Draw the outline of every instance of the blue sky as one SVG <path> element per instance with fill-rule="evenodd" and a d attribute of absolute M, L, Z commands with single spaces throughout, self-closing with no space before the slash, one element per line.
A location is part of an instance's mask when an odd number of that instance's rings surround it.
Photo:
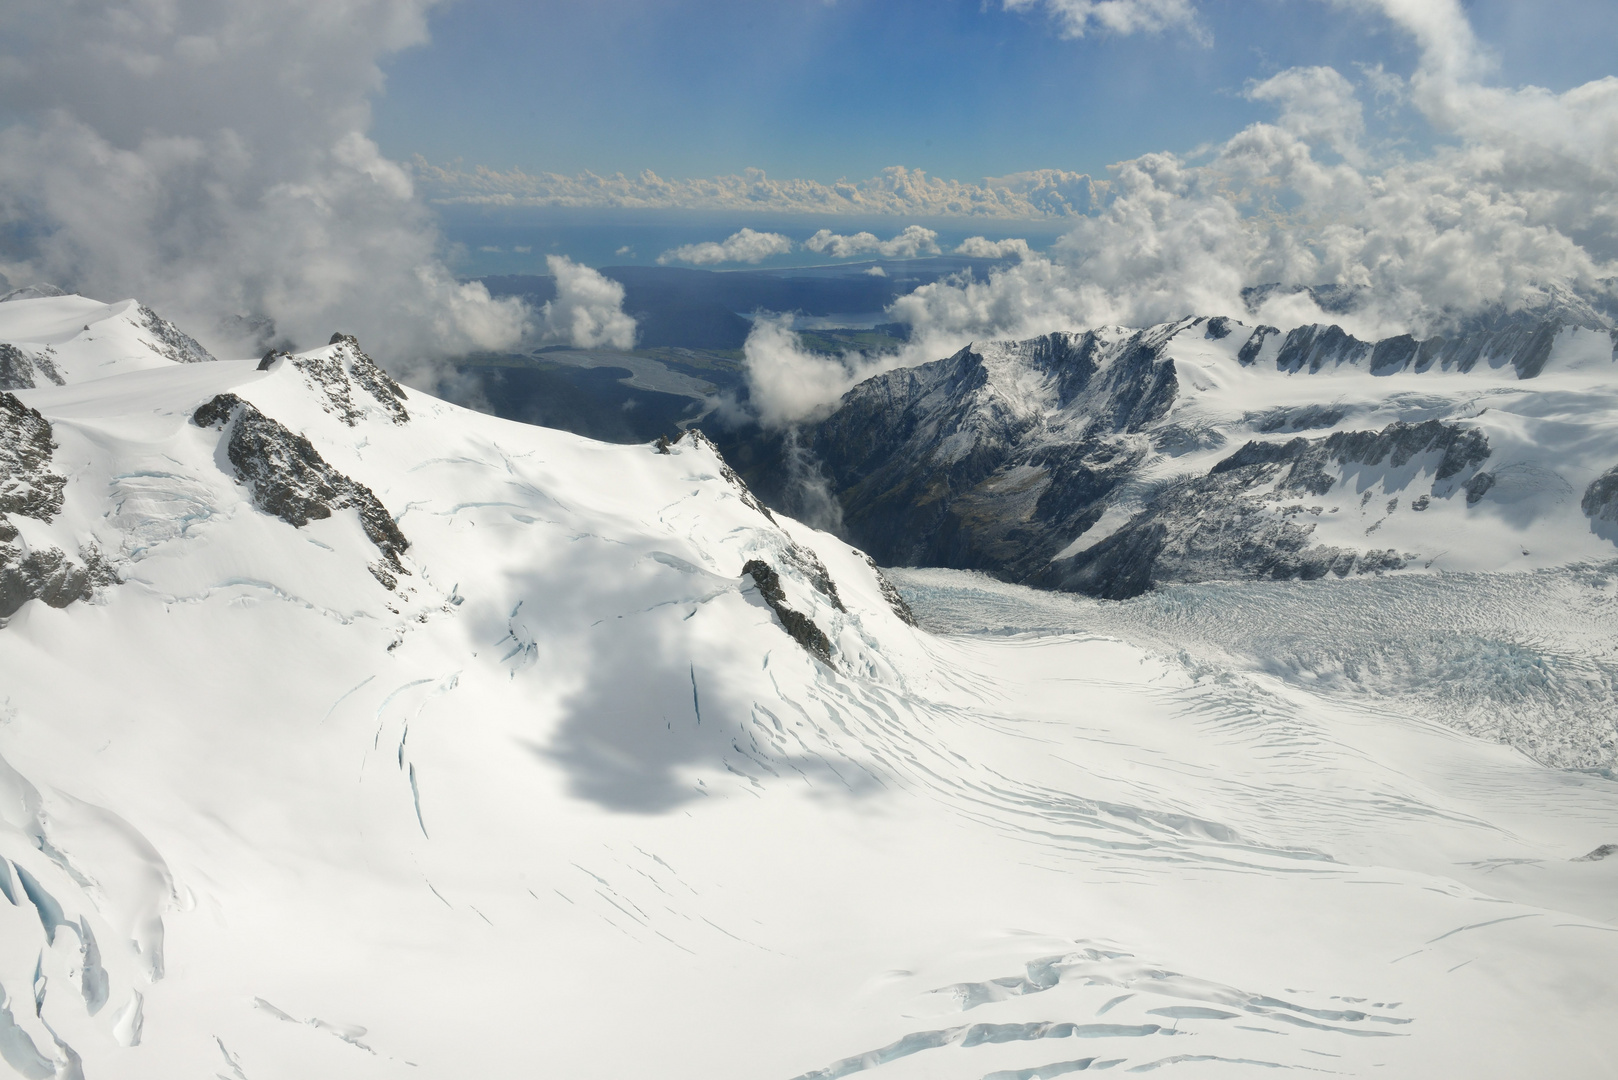
<path fill-rule="evenodd" d="M 1240 96 L 1244 83 L 1296 65 L 1329 64 L 1352 76 L 1366 63 L 1406 73 L 1414 62 L 1413 45 L 1380 15 L 1321 0 L 1206 0 L 1198 6 L 1203 40 L 1185 31 L 1063 39 L 1044 8 L 1018 12 L 974 0 L 460 0 L 431 17 L 431 42 L 390 58 L 386 93 L 376 102 L 374 136 L 390 157 L 564 173 L 654 170 L 668 177 L 709 177 L 757 166 L 778 177 L 863 178 L 895 163 L 962 180 L 1046 167 L 1102 174 L 1109 163 L 1161 148 L 1182 152 L 1225 137 L 1271 111 Z M 1611 73 L 1618 36 L 1618 5 L 1592 0 L 1489 0 L 1465 5 L 1478 35 L 1500 60 L 1495 80 L 1506 85 L 1539 84 L 1558 91 Z"/>

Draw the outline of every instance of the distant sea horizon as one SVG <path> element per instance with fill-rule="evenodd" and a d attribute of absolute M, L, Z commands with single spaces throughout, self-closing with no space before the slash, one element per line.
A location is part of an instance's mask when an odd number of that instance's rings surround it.
<path fill-rule="evenodd" d="M 866 230 L 885 242 L 914 224 L 936 231 L 940 253 L 947 254 L 969 237 L 983 236 L 991 240 L 1022 238 L 1035 250 L 1044 250 L 1073 227 L 1073 219 L 934 218 L 883 216 L 748 214 L 743 212 L 535 207 L 489 207 L 454 204 L 434 206 L 441 232 L 450 246 L 448 262 L 461 278 L 514 274 L 547 274 L 546 255 L 564 255 L 578 263 L 597 268 L 612 266 L 656 266 L 659 255 L 684 245 L 723 240 L 743 228 L 786 235 L 795 243 L 792 252 L 755 263 L 717 263 L 698 268 L 723 271 L 852 263 L 882 258 L 874 253 L 841 260 L 805 248 L 802 243 L 822 227 L 846 236 Z M 669 262 L 671 266 L 693 266 L 684 262 Z"/>

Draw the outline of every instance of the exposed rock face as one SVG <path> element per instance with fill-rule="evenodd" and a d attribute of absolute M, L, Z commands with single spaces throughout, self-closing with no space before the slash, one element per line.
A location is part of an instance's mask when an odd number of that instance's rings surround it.
<path fill-rule="evenodd" d="M 365 404 L 356 401 L 355 392 L 356 387 L 376 402 L 395 424 L 408 423 L 409 415 L 404 403 L 407 397 L 404 389 L 360 349 L 356 337 L 338 332 L 331 339 L 332 350 L 327 356 L 307 355 L 289 356 L 290 361 L 304 376 L 309 385 L 322 395 L 324 409 L 352 427 L 364 416 Z M 276 354 L 265 356 L 265 364 L 273 360 Z"/>
<path fill-rule="evenodd" d="M 1276 484 L 1277 492 L 1323 495 L 1330 491 L 1339 478 L 1329 470 L 1334 466 L 1357 464 L 1401 468 L 1419 454 L 1443 451 L 1434 479 L 1439 483 L 1486 461 L 1491 451 L 1486 437 L 1479 431 L 1435 420 L 1414 425 L 1396 422 L 1380 431 L 1338 432 L 1322 439 L 1297 438 L 1283 444 L 1253 441 L 1211 468 L 1211 475 L 1238 470 L 1254 465 L 1286 463 L 1289 468 Z"/>
<path fill-rule="evenodd" d="M 1161 348 L 1183 324 L 1135 333 L 1054 334 L 1028 341 L 971 346 L 944 360 L 879 376 L 851 390 L 831 417 L 798 433 L 806 449 L 816 457 L 841 504 L 847 532 L 886 565 L 946 565 L 1022 577 L 1038 569 L 1089 523 L 1094 504 L 1130 476 L 1152 447 L 1144 433 L 1164 416 L 1179 390 L 1173 361 Z M 776 503 L 788 492 L 779 437 L 728 448 L 736 460 L 750 464 L 749 478 Z M 1166 432 L 1166 438 L 1196 437 L 1190 432 Z"/>
<path fill-rule="evenodd" d="M 1581 500 L 1581 508 L 1585 515 L 1595 521 L 1610 522 L 1618 522 L 1618 466 L 1614 466 L 1599 477 L 1588 486 Z"/>
<path fill-rule="evenodd" d="M 12 617 L 28 600 L 39 599 L 54 607 L 63 607 L 75 600 L 91 600 L 96 586 L 116 584 L 116 574 L 92 545 L 80 550 L 78 562 L 56 547 L 32 548 L 9 516 L 14 515 L 49 523 L 63 507 L 65 479 L 48 469 L 54 446 L 48 421 L 11 394 L 0 392 L 0 621 Z"/>
<path fill-rule="evenodd" d="M 0 514 L 19 514 L 48 522 L 62 509 L 66 479 L 51 472 L 48 466 L 54 449 L 49 422 L 37 411 L 25 405 L 13 394 L 0 392 Z"/>
<path fill-rule="evenodd" d="M 1392 549 L 1359 551 L 1315 542 L 1312 535 L 1323 507 L 1300 504 L 1275 509 L 1274 499 L 1288 495 L 1321 496 L 1331 491 L 1340 477 L 1330 469 L 1350 464 L 1404 466 L 1420 454 L 1440 454 L 1432 493 L 1445 498 L 1464 488 L 1457 478 L 1488 458 L 1489 445 L 1480 432 L 1433 420 L 1415 425 L 1396 423 L 1378 432 L 1340 432 L 1321 439 L 1296 438 L 1285 443 L 1251 442 L 1213 467 L 1207 475 L 1167 485 L 1121 528 L 1087 549 L 1053 563 L 1029 583 L 1115 599 L 1132 597 L 1158 584 L 1256 578 L 1313 580 L 1325 576 L 1401 569 L 1414 557 Z M 1413 507 L 1425 511 L 1432 497 L 1424 494 Z"/>
<path fill-rule="evenodd" d="M 1272 503 L 1287 496 L 1324 496 L 1336 486 L 1346 466 L 1360 465 L 1402 469 L 1420 455 L 1438 455 L 1432 491 L 1413 501 L 1413 510 L 1427 510 L 1433 496 L 1446 498 L 1466 489 L 1469 503 L 1477 502 L 1460 478 L 1471 473 L 1467 483 L 1488 489 L 1475 471 L 1491 454 L 1487 438 L 1477 430 L 1435 420 L 1415 424 L 1396 422 L 1379 431 L 1339 432 L 1317 440 L 1299 437 L 1283 443 L 1252 441 L 1213 466 L 1207 475 L 1167 485 L 1119 530 L 1075 556 L 1054 562 L 1031 583 L 1121 600 L 1161 583 L 1253 578 L 1304 579 L 1401 569 L 1414 557 L 1392 549 L 1359 551 L 1313 541 L 1314 520 L 1324 508 L 1300 503 L 1277 510 Z"/>
<path fill-rule="evenodd" d="M 0 620 L 10 619 L 28 600 L 38 599 L 55 608 L 62 608 L 76 600 L 88 601 L 93 598 L 96 587 L 119 583 L 116 573 L 95 548 L 80 550 L 80 563 L 69 559 L 60 549 L 52 548 L 26 551 L 17 544 L 6 541 L 7 527 L 0 523 Z"/>
<path fill-rule="evenodd" d="M 369 569 L 389 589 L 396 587 L 398 574 L 408 574 L 400 557 L 410 546 L 391 515 L 369 488 L 342 474 L 326 463 L 308 439 L 284 426 L 233 394 L 221 394 L 197 409 L 192 418 L 198 426 L 227 430 L 226 454 L 236 471 L 237 479 L 250 486 L 256 506 L 297 528 L 331 516 L 334 510 L 354 508 L 366 534 L 384 558 Z"/>
<path fill-rule="evenodd" d="M 1560 317 L 1512 316 L 1478 324 L 1450 338 L 1360 341 L 1336 326 L 1308 326 L 1286 333 L 1225 318 L 1184 320 L 1142 331 L 1106 330 L 972 346 L 936 363 L 881 374 L 852 389 L 827 418 L 784 433 L 755 432 L 726 442 L 725 453 L 769 504 L 793 511 L 805 482 L 793 462 L 812 461 L 820 489 L 841 512 L 841 531 L 883 563 L 983 570 L 1005 579 L 1113 597 L 1128 597 L 1161 582 L 1336 575 L 1403 568 L 1415 555 L 1320 541 L 1310 507 L 1285 507 L 1287 498 L 1320 498 L 1349 476 L 1390 478 L 1417 461 L 1432 489 L 1409 493 L 1415 511 L 1459 495 L 1474 506 L 1496 489 L 1488 438 L 1474 426 L 1436 418 L 1344 430 L 1346 418 L 1371 408 L 1338 403 L 1336 385 L 1322 378 L 1320 403 L 1274 405 L 1245 414 L 1211 411 L 1236 400 L 1220 379 L 1298 379 L 1345 367 L 1375 376 L 1506 367 L 1523 380 L 1538 377 L 1565 322 Z M 1230 368 L 1208 367 L 1208 344 L 1213 342 Z M 1220 406 L 1200 404 L 1212 378 Z M 1245 441 L 1233 454 L 1223 447 L 1238 437 Z M 1186 465 L 1162 480 L 1168 462 Z M 1086 550 L 1075 538 L 1096 537 Z"/>
<path fill-rule="evenodd" d="M 882 596 L 897 616 L 908 625 L 915 626 L 919 625 L 913 612 L 897 587 L 883 574 L 875 561 L 868 554 L 864 559 L 876 577 Z"/>
<path fill-rule="evenodd" d="M 1277 369 L 1291 373 L 1303 371 L 1314 373 L 1331 366 L 1365 364 L 1373 374 L 1390 374 L 1403 371 L 1424 372 L 1433 368 L 1468 372 L 1481 361 L 1510 364 L 1524 380 L 1541 374 L 1563 321 L 1510 320 L 1497 328 L 1447 337 L 1437 336 L 1419 341 L 1407 334 L 1372 343 L 1361 341 L 1334 325 L 1311 324 L 1294 329 L 1286 335 L 1274 360 Z M 1273 327 L 1259 327 L 1239 354 L 1246 364 L 1258 360 L 1266 340 L 1280 332 Z"/>
<path fill-rule="evenodd" d="M 177 363 L 215 362 L 216 358 L 194 339 L 160 316 L 148 307 L 141 305 L 137 310 L 138 321 L 151 336 L 151 340 L 144 342 L 155 352 Z"/>
<path fill-rule="evenodd" d="M 1160 355 L 1168 335 L 1143 332 L 1121 338 L 1096 333 L 1056 334 L 1019 343 L 968 348 L 943 361 L 881 376 L 855 388 L 831 417 L 803 433 L 805 444 L 819 459 L 841 499 L 848 529 L 888 565 L 943 565 L 1021 573 L 1047 560 L 1066 542 L 1058 534 L 1079 531 L 1082 515 L 1131 471 L 1150 446 L 1139 434 L 1166 413 L 1178 390 L 1173 361 Z"/>
<path fill-rule="evenodd" d="M 54 350 L 48 346 L 36 353 L 8 343 L 0 343 L 0 390 L 33 389 L 43 379 L 56 385 L 64 385 L 65 381 L 54 365 Z"/>
<path fill-rule="evenodd" d="M 751 559 L 743 566 L 743 574 L 752 578 L 762 597 L 775 613 L 789 635 L 809 652 L 825 663 L 831 663 L 831 643 L 823 631 L 807 616 L 788 606 L 778 573 L 767 563 L 760 559 Z"/>

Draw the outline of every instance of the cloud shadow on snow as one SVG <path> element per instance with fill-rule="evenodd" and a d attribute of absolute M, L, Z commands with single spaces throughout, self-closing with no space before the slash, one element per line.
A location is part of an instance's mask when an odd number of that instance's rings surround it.
<path fill-rule="evenodd" d="M 561 702 L 563 713 L 548 739 L 523 739 L 522 745 L 542 760 L 565 770 L 572 795 L 618 812 L 660 814 L 713 794 L 714 779 L 758 789 L 769 782 L 805 783 L 817 794 L 864 795 L 882 789 L 881 780 L 819 739 L 806 743 L 801 736 L 822 727 L 762 684 L 740 673 L 722 645 L 693 632 L 708 604 L 734 605 L 733 588 L 766 619 L 774 618 L 753 589 L 685 563 L 683 571 L 655 556 L 638 558 L 626 551 L 622 560 L 595 579 L 617 576 L 623 584 L 595 594 L 589 611 L 534 607 L 541 638 L 566 641 L 579 688 Z M 800 647 L 776 626 L 748 632 L 748 641 L 772 652 L 772 663 L 800 663 Z M 568 593 L 529 577 L 518 582 L 511 596 L 556 597 Z M 685 599 L 672 602 L 668 586 L 673 574 L 689 586 Z M 779 640 L 759 642 L 759 634 L 775 635 Z M 601 619 L 602 610 L 625 613 Z M 821 678 L 835 678 L 822 667 Z"/>

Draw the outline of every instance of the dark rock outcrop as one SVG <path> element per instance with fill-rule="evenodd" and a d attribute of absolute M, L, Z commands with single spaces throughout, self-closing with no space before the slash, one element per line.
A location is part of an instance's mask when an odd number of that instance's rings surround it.
<path fill-rule="evenodd" d="M 774 612 L 788 634 L 811 654 L 827 664 L 831 663 L 831 643 L 825 634 L 809 617 L 787 605 L 785 593 L 776 570 L 763 560 L 754 558 L 743 566 L 743 575 L 751 577 L 761 596 Z"/>
<path fill-rule="evenodd" d="M 1375 375 L 1437 370 L 1469 372 L 1481 361 L 1494 366 L 1512 366 L 1521 380 L 1537 377 L 1542 371 L 1558 334 L 1567 326 L 1584 324 L 1557 317 L 1541 317 L 1528 312 L 1477 325 L 1458 333 L 1419 340 L 1410 335 L 1395 336 L 1374 343 L 1361 341 L 1334 325 L 1312 324 L 1298 327 L 1287 333 L 1276 356 L 1276 369 L 1289 373 L 1314 372 L 1341 365 L 1363 365 Z M 1257 326 L 1237 354 L 1240 361 L 1248 365 L 1257 360 L 1267 339 L 1280 332 L 1273 327 Z"/>
<path fill-rule="evenodd" d="M 910 626 L 919 626 L 917 619 L 899 589 L 886 577 L 873 559 L 861 552 L 866 562 L 876 578 L 881 594 L 897 617 Z"/>
<path fill-rule="evenodd" d="M 48 466 L 54 449 L 50 424 L 40 413 L 24 404 L 13 394 L 0 392 L 0 514 L 18 514 L 48 522 L 62 509 L 66 479 L 51 472 Z"/>
<path fill-rule="evenodd" d="M 92 544 L 81 548 L 77 562 L 57 547 L 31 548 L 10 516 L 27 517 L 48 524 L 63 508 L 66 480 L 48 468 L 54 447 L 49 421 L 11 394 L 0 392 L 0 621 L 12 617 L 28 600 L 39 599 L 54 607 L 63 607 L 75 600 L 90 600 L 96 587 L 117 583 L 116 573 Z"/>
<path fill-rule="evenodd" d="M 1595 521 L 1610 522 L 1618 522 L 1618 466 L 1614 466 L 1600 476 L 1588 486 L 1581 500 L 1581 509 L 1585 515 Z"/>
<path fill-rule="evenodd" d="M 1212 467 L 1208 474 L 1169 484 L 1118 530 L 1077 555 L 1054 562 L 1030 583 L 1122 600 L 1160 584 L 1251 578 L 1312 580 L 1324 577 L 1402 569 L 1412 557 L 1394 550 L 1357 550 L 1320 543 L 1313 536 L 1322 507 L 1274 506 L 1278 497 L 1327 495 L 1343 478 L 1345 469 L 1356 464 L 1400 470 L 1422 455 L 1438 454 L 1432 492 L 1414 500 L 1414 509 L 1426 510 L 1433 496 L 1449 497 L 1469 488 L 1454 481 L 1487 460 L 1490 450 L 1487 438 L 1477 430 L 1435 420 L 1414 424 L 1396 422 L 1379 431 L 1339 432 L 1318 440 L 1299 437 L 1283 442 L 1251 441 Z"/>
<path fill-rule="evenodd" d="M 948 567 L 988 572 L 1002 579 L 1121 598 L 1163 582 L 1359 573 L 1399 568 L 1415 557 L 1411 553 L 1324 544 L 1310 516 L 1324 508 L 1283 508 L 1288 498 L 1320 498 L 1353 475 L 1361 493 L 1380 483 L 1385 498 L 1421 480 L 1405 502 L 1419 510 L 1461 495 L 1474 507 L 1495 491 L 1488 439 L 1445 394 L 1429 397 L 1413 385 L 1424 372 L 1510 369 L 1522 380 L 1539 377 L 1560 335 L 1602 321 L 1591 309 L 1559 302 L 1457 323 L 1449 336 L 1363 341 L 1335 325 L 1247 328 L 1229 318 L 1189 319 L 1135 332 L 1112 329 L 971 346 L 943 360 L 880 374 L 852 388 L 828 416 L 782 433 L 754 429 L 724 437 L 724 453 L 768 504 L 825 524 L 887 565 Z M 1379 412 L 1319 374 L 1344 369 L 1412 382 L 1388 400 L 1411 418 L 1368 430 L 1343 430 L 1352 415 Z M 1288 381 L 1288 393 L 1256 412 L 1227 416 L 1233 385 L 1204 359 L 1210 347 L 1253 370 L 1240 378 Z M 1348 311 L 1364 297 L 1353 290 L 1310 291 L 1317 301 Z M 1586 502 L 1618 517 L 1618 495 L 1600 481 Z M 1067 553 L 1106 517 L 1106 536 L 1074 554 Z M 1319 385 L 1317 401 L 1298 391 Z"/>
<path fill-rule="evenodd" d="M 236 472 L 237 479 L 251 488 L 255 505 L 297 528 L 331 516 L 334 510 L 354 508 L 367 535 L 384 557 L 369 569 L 389 589 L 396 587 L 398 574 L 408 574 L 400 558 L 410 545 L 385 507 L 368 487 L 331 468 L 307 438 L 281 424 L 233 394 L 222 394 L 196 409 L 192 420 L 199 426 L 226 430 L 226 454 Z"/>
<path fill-rule="evenodd" d="M 1402 468 L 1418 455 L 1442 451 L 1434 477 L 1440 482 L 1485 462 L 1491 451 L 1483 432 L 1434 419 L 1413 425 L 1398 421 L 1379 431 L 1337 432 L 1323 439 L 1297 438 L 1283 444 L 1253 441 L 1211 468 L 1210 475 L 1241 469 L 1249 465 L 1289 463 L 1288 472 L 1277 482 L 1276 491 L 1284 493 L 1325 495 L 1340 479 L 1334 470 L 1349 464 Z"/>
<path fill-rule="evenodd" d="M 137 308 L 137 320 L 151 337 L 145 344 L 155 352 L 176 363 L 188 363 L 215 362 L 216 358 L 198 342 L 148 307 L 142 305 Z"/>
<path fill-rule="evenodd" d="M 92 600 L 96 587 L 118 584 L 116 572 L 93 546 L 81 549 L 79 561 L 74 561 L 58 548 L 27 550 L 15 542 L 17 533 L 0 520 L 0 620 L 8 619 L 30 600 L 38 599 L 55 608 L 62 608 L 76 600 L 85 601 Z"/>
<path fill-rule="evenodd" d="M 944 565 L 1020 576 L 1039 567 L 1081 530 L 1092 507 L 1130 474 L 1151 448 L 1139 436 L 1163 419 L 1179 390 L 1174 364 L 1162 348 L 1186 323 L 1130 335 L 1054 334 L 1022 342 L 967 348 L 946 359 L 878 376 L 852 389 L 829 418 L 797 431 L 801 453 L 813 459 L 841 507 L 845 532 L 885 565 Z M 727 446 L 726 454 L 744 465 L 747 478 L 775 505 L 790 505 L 794 478 L 782 435 L 762 434 L 751 442 Z M 1014 369 L 1017 386 L 1002 385 L 999 374 Z"/>
<path fill-rule="evenodd" d="M 46 346 L 38 353 L 31 352 L 13 344 L 0 343 L 0 390 L 32 389 L 39 385 L 40 377 L 56 385 L 63 385 L 65 381 L 55 367 L 53 359 L 54 351 L 50 346 Z"/>
<path fill-rule="evenodd" d="M 335 415 L 349 426 L 356 426 L 364 414 L 364 406 L 356 402 L 355 391 L 356 387 L 375 401 L 396 425 L 405 423 L 410 419 L 405 403 L 407 395 L 403 388 L 360 349 L 356 337 L 338 332 L 333 335 L 330 344 L 335 347 L 328 356 L 289 355 L 288 359 L 304 376 L 309 385 L 321 394 L 325 411 Z M 267 355 L 261 367 L 276 358 Z"/>

